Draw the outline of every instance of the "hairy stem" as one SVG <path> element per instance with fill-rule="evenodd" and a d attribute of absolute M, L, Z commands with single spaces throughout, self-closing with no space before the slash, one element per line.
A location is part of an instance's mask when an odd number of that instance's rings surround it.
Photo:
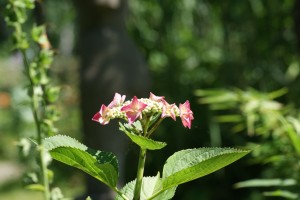
<path fill-rule="evenodd" d="M 40 150 L 40 163 L 42 171 L 42 178 L 44 189 L 44 196 L 45 200 L 49 200 L 51 199 L 50 190 L 48 175 L 48 171 L 47 164 L 45 158 L 45 154 L 46 152 L 42 144 L 41 143 Z"/>
<path fill-rule="evenodd" d="M 34 120 L 36 125 L 37 133 L 37 140 L 39 147 L 39 158 L 38 158 L 41 170 L 42 176 L 42 182 L 44 189 L 44 196 L 45 200 L 50 200 L 50 190 L 48 177 L 48 173 L 47 164 L 45 160 L 45 151 L 43 147 L 42 140 L 44 136 L 41 130 L 41 125 L 40 127 L 41 121 L 39 115 L 39 103 L 35 94 L 33 81 L 32 80 L 29 73 L 29 63 L 25 50 L 21 50 L 22 55 L 26 74 L 30 83 L 30 87 L 32 91 L 30 93 L 31 103 L 31 107 L 33 114 Z"/>
<path fill-rule="evenodd" d="M 41 143 L 42 139 L 42 135 L 40 126 L 40 122 L 39 118 L 38 111 L 39 110 L 36 98 L 34 89 L 34 85 L 29 73 L 29 67 L 30 69 L 28 58 L 27 58 L 25 50 L 21 50 L 26 75 L 30 83 L 30 87 L 31 91 L 30 90 L 29 95 L 31 99 L 31 107 L 33 114 L 34 120 L 36 125 L 37 133 L 37 139 L 39 146 Z"/>

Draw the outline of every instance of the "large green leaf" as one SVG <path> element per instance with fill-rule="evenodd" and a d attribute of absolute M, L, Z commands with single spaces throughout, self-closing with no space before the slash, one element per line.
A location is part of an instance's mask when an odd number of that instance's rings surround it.
<path fill-rule="evenodd" d="M 97 151 L 89 148 L 82 144 L 76 140 L 70 137 L 61 135 L 55 135 L 57 136 L 49 137 L 44 139 L 44 146 L 50 153 L 53 158 L 61 162 L 81 170 L 101 181 L 110 187 L 114 188 L 117 184 L 118 174 L 118 162 L 116 158 L 113 154 L 109 152 Z"/>
<path fill-rule="evenodd" d="M 190 149 L 184 150 L 177 152 L 170 157 L 169 157 L 164 166 L 163 173 L 163 186 L 164 190 L 195 179 L 202 177 L 226 166 L 246 155 L 250 151 L 246 150 L 241 150 L 229 148 L 201 148 L 197 149 Z"/>
<path fill-rule="evenodd" d="M 141 195 L 140 199 L 143 200 L 149 199 L 156 200 L 162 200 L 160 199 L 166 200 L 171 199 L 174 195 L 176 188 L 176 187 L 169 189 L 152 198 L 152 196 L 163 189 L 162 186 L 162 180 L 158 174 L 157 176 L 153 177 L 143 177 L 143 179 L 141 191 Z M 129 199 L 133 199 L 134 193 L 135 184 L 135 180 L 128 183 L 122 188 L 121 192 L 126 195 Z M 119 196 L 117 196 L 115 200 L 123 200 L 123 198 Z"/>
<path fill-rule="evenodd" d="M 139 146 L 144 149 L 153 150 L 157 150 L 162 148 L 166 146 L 166 143 L 152 140 L 152 139 L 147 138 L 141 135 L 136 135 L 138 134 L 132 133 L 134 132 L 127 127 L 126 127 L 120 123 L 120 130 L 124 132 L 131 140 Z"/>

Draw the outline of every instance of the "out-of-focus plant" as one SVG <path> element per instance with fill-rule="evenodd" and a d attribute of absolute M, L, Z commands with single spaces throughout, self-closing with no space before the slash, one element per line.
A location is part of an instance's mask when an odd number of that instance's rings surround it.
<path fill-rule="evenodd" d="M 249 142 L 248 146 L 254 149 L 252 153 L 252 162 L 267 165 L 262 172 L 261 176 L 256 179 L 248 180 L 234 184 L 236 188 L 251 187 L 272 187 L 277 186 L 278 189 L 264 192 L 264 196 L 278 196 L 293 199 L 299 198 L 300 180 L 300 129 L 299 112 L 291 106 L 285 106 L 274 99 L 287 93 L 287 89 L 284 88 L 270 93 L 259 92 L 253 89 L 243 90 L 236 89 L 234 90 L 221 89 L 205 90 L 195 90 L 196 96 L 200 97 L 199 102 L 203 104 L 208 104 L 210 109 L 217 112 L 217 116 L 212 119 L 220 123 L 229 123 L 234 124 L 232 128 L 232 132 L 247 132 L 248 136 L 255 137 L 256 142 Z M 281 189 L 289 186 L 289 189 Z"/>
<path fill-rule="evenodd" d="M 140 150 L 136 179 L 125 185 L 122 189 L 118 189 L 118 161 L 115 155 L 110 152 L 92 150 L 83 144 L 68 136 L 58 135 L 46 138 L 44 141 L 46 147 L 54 159 L 81 170 L 92 176 L 105 184 L 118 194 L 117 199 L 123 199 L 127 200 L 132 199 L 136 200 L 143 199 L 160 199 L 164 200 L 171 199 L 174 195 L 176 188 L 180 185 L 207 175 L 228 165 L 246 155 L 250 151 L 231 148 L 198 148 L 179 151 L 168 158 L 163 168 L 162 177 L 159 171 L 156 176 L 146 177 L 144 175 L 146 156 L 147 151 L 152 150 L 158 150 L 165 147 L 166 143 L 153 140 L 152 138 L 156 130 L 163 120 L 169 117 L 176 121 L 176 117 L 180 117 L 183 126 L 191 129 L 192 120 L 194 119 L 189 101 L 179 105 L 169 104 L 163 97 L 154 95 L 151 92 L 149 98 L 143 98 L 139 99 L 135 96 L 130 101 L 125 101 L 125 95 L 116 94 L 112 102 L 108 105 L 102 105 L 100 111 L 94 115 L 93 120 L 103 125 L 107 125 L 111 120 L 116 119 L 124 121 L 126 123 L 119 123 L 119 128 L 124 134 L 130 138 L 132 142 L 139 146 Z"/>
<path fill-rule="evenodd" d="M 26 174 L 25 182 L 27 183 L 26 188 L 43 192 L 45 200 L 53 200 L 62 199 L 63 197 L 59 188 L 50 188 L 53 178 L 53 173 L 48 167 L 51 161 L 51 157 L 44 147 L 43 140 L 46 136 L 54 135 L 57 131 L 53 123 L 58 119 L 58 113 L 54 104 L 58 97 L 59 93 L 59 87 L 53 86 L 49 75 L 49 71 L 53 58 L 53 51 L 49 42 L 45 28 L 43 25 L 39 26 L 33 25 L 28 31 L 24 29 L 24 25 L 28 20 L 28 12 L 30 12 L 34 9 L 36 1 L 32 0 L 9 0 L 6 5 L 5 12 L 5 21 L 12 29 L 12 36 L 14 45 L 14 49 L 19 51 L 22 55 L 24 66 L 25 68 L 24 73 L 27 79 L 27 91 L 30 98 L 30 104 L 36 128 L 36 132 L 31 141 L 22 137 L 18 143 L 24 156 L 32 163 L 33 159 L 38 161 L 33 163 L 31 171 Z M 33 141 L 37 141 L 35 145 L 33 145 Z"/>
<path fill-rule="evenodd" d="M 202 1 L 194 0 L 184 1 L 180 0 L 160 1 L 145 0 L 143 1 L 129 1 L 130 15 L 128 22 L 128 28 L 134 39 L 139 45 L 147 60 L 150 68 L 154 75 L 155 80 L 159 82 L 157 89 L 173 96 L 191 95 L 190 88 L 195 88 L 200 85 L 205 87 L 210 86 L 219 87 L 223 84 L 243 87 L 247 84 L 266 89 L 279 88 L 283 85 L 291 87 L 295 91 L 300 91 L 295 82 L 299 73 L 299 63 L 296 37 L 294 32 L 293 19 L 293 7 L 295 0 L 280 2 L 273 2 L 253 0 L 243 1 Z M 169 81 L 165 82 L 167 76 Z M 272 32 L 265 30 L 273 30 Z"/>

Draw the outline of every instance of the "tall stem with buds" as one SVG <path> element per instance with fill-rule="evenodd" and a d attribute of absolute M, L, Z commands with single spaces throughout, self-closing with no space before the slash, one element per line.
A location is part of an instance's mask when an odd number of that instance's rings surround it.
<path fill-rule="evenodd" d="M 28 93 L 30 100 L 31 107 L 36 127 L 36 134 L 35 138 L 37 142 L 37 145 L 35 149 L 38 153 L 37 161 L 40 168 L 39 170 L 34 172 L 36 174 L 40 174 L 40 178 L 36 184 L 41 185 L 45 200 L 50 200 L 51 198 L 49 174 L 48 163 L 49 165 L 48 153 L 45 149 L 43 143 L 43 139 L 48 136 L 52 135 L 56 133 L 56 129 L 54 126 L 54 121 L 56 121 L 58 115 L 53 104 L 57 99 L 59 91 L 59 87 L 53 87 L 50 82 L 49 69 L 53 59 L 53 51 L 48 40 L 45 28 L 44 26 L 33 26 L 31 29 L 31 38 L 29 34 L 23 30 L 23 26 L 27 19 L 27 12 L 35 8 L 35 0 L 8 0 L 5 11 L 5 18 L 8 25 L 12 27 L 14 31 L 12 35 L 15 49 L 20 51 L 22 55 L 25 70 L 25 74 L 28 81 Z M 39 50 L 30 60 L 26 52 L 32 43 L 32 45 L 37 45 Z M 56 199 L 60 199 L 61 197 L 56 196 Z"/>

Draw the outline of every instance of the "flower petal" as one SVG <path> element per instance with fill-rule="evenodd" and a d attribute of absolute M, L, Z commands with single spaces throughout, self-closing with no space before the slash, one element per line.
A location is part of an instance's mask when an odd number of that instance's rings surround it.
<path fill-rule="evenodd" d="M 93 116 L 92 120 L 95 121 L 99 122 L 100 124 L 105 125 L 109 123 L 110 119 L 108 115 L 108 111 L 111 109 L 107 107 L 103 104 L 102 105 L 99 112 L 98 112 Z"/>
<path fill-rule="evenodd" d="M 160 102 L 166 97 L 162 96 L 157 96 L 150 92 L 150 96 L 149 99 L 154 101 L 156 102 Z"/>
<path fill-rule="evenodd" d="M 184 127 L 189 127 L 187 128 L 191 129 L 191 125 L 193 118 L 194 120 L 193 113 L 190 109 L 190 104 L 188 100 L 183 104 L 180 104 L 179 107 L 180 113 L 180 117 Z"/>
<path fill-rule="evenodd" d="M 99 122 L 99 120 L 101 116 L 99 112 L 98 112 L 93 116 L 92 120 L 98 122 Z"/>
<path fill-rule="evenodd" d="M 126 116 L 130 125 L 132 123 L 138 118 L 141 118 L 142 116 L 142 112 L 145 108 L 148 105 L 138 100 L 136 96 L 134 96 L 130 104 L 127 105 L 122 107 L 121 110 L 121 111 L 125 112 Z"/>
<path fill-rule="evenodd" d="M 163 118 L 166 117 L 170 117 L 175 121 L 176 121 L 176 117 L 175 112 L 176 105 L 175 104 L 171 104 L 171 106 L 169 103 L 163 99 L 162 101 L 163 105 L 162 109 L 162 113 L 161 117 Z"/>
<path fill-rule="evenodd" d="M 107 106 L 110 108 L 112 108 L 120 105 L 124 103 L 126 96 L 124 95 L 120 95 L 119 93 L 115 93 L 115 95 L 113 101 Z"/>

